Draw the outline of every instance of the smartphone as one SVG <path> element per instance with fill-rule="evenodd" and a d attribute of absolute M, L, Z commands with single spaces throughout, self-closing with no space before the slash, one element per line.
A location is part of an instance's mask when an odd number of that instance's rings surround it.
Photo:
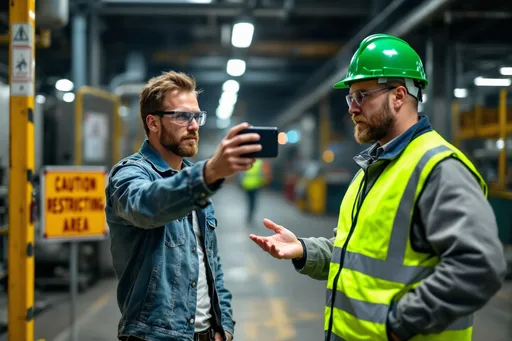
<path fill-rule="evenodd" d="M 251 144 L 261 144 L 262 148 L 259 152 L 251 153 L 242 155 L 243 157 L 262 158 L 276 158 L 278 155 L 278 134 L 279 132 L 277 127 L 260 127 L 252 126 L 248 128 L 243 130 L 238 134 L 255 133 L 260 134 L 260 140 L 253 142 L 244 143 L 244 145 Z"/>

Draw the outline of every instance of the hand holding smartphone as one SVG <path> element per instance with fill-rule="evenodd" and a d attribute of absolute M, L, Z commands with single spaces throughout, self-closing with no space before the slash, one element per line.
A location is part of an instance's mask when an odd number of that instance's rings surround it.
<path fill-rule="evenodd" d="M 239 132 L 238 134 L 257 133 L 260 137 L 259 141 L 244 143 L 247 144 L 260 144 L 262 147 L 260 151 L 252 153 L 240 155 L 244 157 L 257 158 L 276 158 L 278 155 L 278 134 L 279 132 L 277 127 L 262 127 L 252 126 Z"/>

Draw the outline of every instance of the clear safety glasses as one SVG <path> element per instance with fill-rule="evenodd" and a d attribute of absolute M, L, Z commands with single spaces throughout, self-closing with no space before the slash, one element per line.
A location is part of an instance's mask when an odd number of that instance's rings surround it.
<path fill-rule="evenodd" d="M 354 101 L 357 106 L 361 106 L 363 103 L 364 98 L 370 95 L 380 91 L 387 91 L 397 88 L 393 86 L 385 86 L 387 87 L 378 88 L 367 90 L 362 90 L 356 91 L 351 94 L 346 95 L 346 100 L 349 107 L 351 107 L 352 104 Z"/>
<path fill-rule="evenodd" d="M 206 121 L 207 115 L 206 111 L 193 112 L 189 111 L 163 111 L 161 112 L 152 113 L 152 115 L 156 115 L 161 117 L 165 116 L 169 117 L 171 122 L 181 126 L 187 126 L 191 124 L 194 118 L 199 126 L 203 126 Z"/>

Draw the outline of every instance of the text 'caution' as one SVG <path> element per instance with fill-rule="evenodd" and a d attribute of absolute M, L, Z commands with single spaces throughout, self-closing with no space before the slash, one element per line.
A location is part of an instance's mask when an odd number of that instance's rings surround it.
<path fill-rule="evenodd" d="M 103 168 L 96 169 L 75 167 L 66 168 L 60 167 L 48 167 L 42 174 L 43 185 L 41 203 L 44 203 L 42 215 L 44 236 L 45 239 L 71 240 L 78 239 L 104 239 L 108 234 L 105 216 L 105 199 L 106 173 Z"/>

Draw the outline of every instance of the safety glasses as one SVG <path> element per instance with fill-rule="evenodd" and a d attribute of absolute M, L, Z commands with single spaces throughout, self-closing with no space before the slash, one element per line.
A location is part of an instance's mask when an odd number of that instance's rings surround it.
<path fill-rule="evenodd" d="M 356 91 L 351 94 L 346 95 L 346 100 L 349 107 L 351 107 L 352 104 L 354 101 L 357 106 L 362 106 L 364 98 L 372 94 L 376 93 L 380 91 L 387 91 L 397 88 L 393 86 L 385 86 L 387 87 L 378 88 L 367 90 L 362 90 Z"/>
<path fill-rule="evenodd" d="M 206 111 L 193 112 L 191 111 L 164 111 L 152 113 L 152 115 L 161 116 L 159 117 L 168 116 L 171 122 L 181 126 L 187 126 L 191 124 L 194 119 L 195 119 L 199 127 L 205 125 L 207 115 Z"/>

